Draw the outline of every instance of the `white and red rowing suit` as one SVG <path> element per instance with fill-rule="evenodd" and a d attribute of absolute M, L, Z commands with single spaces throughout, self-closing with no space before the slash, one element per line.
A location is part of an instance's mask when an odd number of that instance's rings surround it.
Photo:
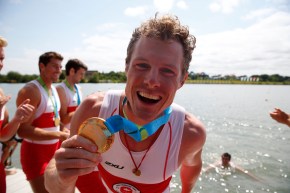
<path fill-rule="evenodd" d="M 3 163 L 1 162 L 1 158 L 3 153 L 2 148 L 2 143 L 0 143 L 0 192 L 6 192 L 6 174 L 4 168 L 5 168 Z M 0 130 L 2 129 L 3 123 L 5 116 L 5 110 L 6 108 L 7 107 L 3 106 L 1 111 L 0 120 Z"/>
<path fill-rule="evenodd" d="M 62 87 L 64 90 L 66 98 L 67 105 L 67 113 L 74 112 L 78 106 L 78 101 L 81 102 L 82 100 L 82 94 L 80 86 L 76 84 L 75 85 L 77 88 L 77 92 L 74 92 L 68 88 L 66 84 L 63 82 L 61 82 L 58 86 Z M 69 123 L 64 126 L 68 129 L 70 129 L 70 123 Z"/>
<path fill-rule="evenodd" d="M 172 111 L 168 123 L 166 123 L 159 136 L 147 153 L 139 169 L 141 172 L 141 176 L 137 176 L 131 171 L 135 168 L 134 164 L 126 147 L 121 141 L 119 133 L 115 133 L 115 140 L 111 148 L 106 152 L 102 154 L 102 161 L 98 167 L 103 182 L 109 193 L 140 193 L 138 192 L 147 193 L 170 193 L 170 181 L 174 172 L 178 169 L 178 160 L 179 152 L 183 131 L 185 115 L 185 112 L 183 108 L 176 104 L 172 104 Z M 100 110 L 99 117 L 106 119 L 111 116 L 119 113 L 119 104 L 122 91 L 118 91 L 108 91 L 105 96 Z M 146 151 L 146 150 L 141 152 L 131 152 L 136 163 L 138 166 Z"/>
<path fill-rule="evenodd" d="M 21 146 L 21 160 L 22 168 L 26 176 L 28 181 L 44 174 L 44 171 L 48 163 L 53 156 L 55 151 L 59 148 L 59 139 L 43 140 L 33 140 L 24 138 Z M 49 99 L 47 92 L 37 80 L 34 80 L 27 84 L 32 84 L 36 85 L 41 95 L 41 100 L 39 105 L 37 108 L 33 118 L 32 126 L 48 131 L 60 131 L 60 126 L 55 126 L 54 119 L 55 114 L 54 111 L 55 105 L 56 103 L 58 113 L 60 109 L 60 102 L 59 97 L 55 88 L 53 85 L 51 87 L 54 97 L 52 95 Z"/>
<path fill-rule="evenodd" d="M 1 111 L 0 118 L 0 131 L 2 129 L 3 123 L 5 116 L 5 114 L 6 106 L 3 106 Z M 0 161 L 1 163 L 2 152 L 3 154 L 2 149 L 2 143 L 0 143 Z"/>

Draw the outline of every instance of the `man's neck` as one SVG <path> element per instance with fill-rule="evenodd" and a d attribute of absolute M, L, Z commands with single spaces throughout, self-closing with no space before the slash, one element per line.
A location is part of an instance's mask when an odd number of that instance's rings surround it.
<path fill-rule="evenodd" d="M 65 82 L 67 86 L 67 88 L 68 86 L 70 90 L 71 89 L 73 91 L 75 91 L 74 84 L 75 86 L 75 82 L 70 78 L 68 76 L 65 80 Z"/>
<path fill-rule="evenodd" d="M 45 77 L 40 75 L 40 77 L 43 82 L 48 89 L 51 89 L 52 81 L 49 79 L 45 78 Z"/>

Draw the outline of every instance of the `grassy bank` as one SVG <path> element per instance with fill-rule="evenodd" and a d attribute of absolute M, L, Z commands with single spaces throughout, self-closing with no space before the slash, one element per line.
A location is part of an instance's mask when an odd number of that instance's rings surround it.
<path fill-rule="evenodd" d="M 290 81 L 284 82 L 270 82 L 252 81 L 248 81 L 230 80 L 187 80 L 186 83 L 193 84 L 236 84 L 257 85 L 290 85 Z"/>

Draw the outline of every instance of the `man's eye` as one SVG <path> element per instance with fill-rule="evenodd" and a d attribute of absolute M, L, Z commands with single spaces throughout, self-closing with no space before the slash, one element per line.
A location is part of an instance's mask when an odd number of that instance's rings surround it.
<path fill-rule="evenodd" d="M 174 71 L 173 71 L 170 69 L 164 68 L 166 69 L 162 69 L 162 72 L 168 75 L 174 75 L 175 74 Z"/>
<path fill-rule="evenodd" d="M 148 69 L 149 67 L 149 65 L 144 63 L 140 63 L 136 65 L 137 68 L 142 70 L 143 69 Z"/>

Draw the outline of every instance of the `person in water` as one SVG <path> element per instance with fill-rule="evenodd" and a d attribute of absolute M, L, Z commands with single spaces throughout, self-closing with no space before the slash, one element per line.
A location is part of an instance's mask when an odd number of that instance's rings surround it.
<path fill-rule="evenodd" d="M 225 175 L 230 175 L 236 171 L 242 172 L 243 173 L 258 181 L 262 181 L 255 176 L 240 166 L 237 165 L 232 162 L 231 161 L 231 154 L 230 154 L 227 152 L 226 152 L 221 155 L 221 159 L 218 161 L 214 163 L 209 165 L 208 167 L 203 170 L 203 173 L 207 173 L 211 170 L 214 169 L 218 174 Z"/>

